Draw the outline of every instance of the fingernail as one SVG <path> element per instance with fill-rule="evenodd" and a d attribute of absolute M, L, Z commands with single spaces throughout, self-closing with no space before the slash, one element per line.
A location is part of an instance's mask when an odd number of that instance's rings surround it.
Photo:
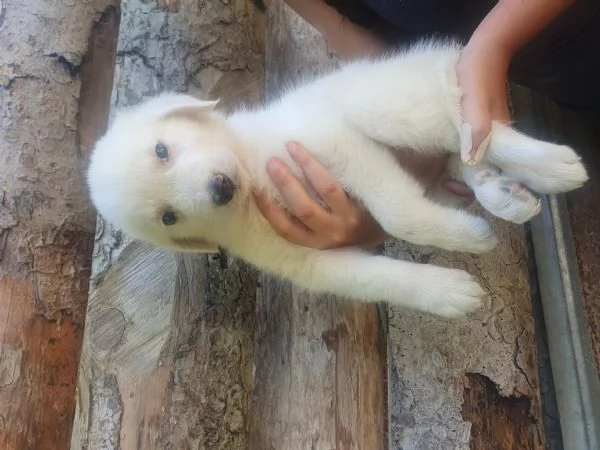
<path fill-rule="evenodd" d="M 286 145 L 288 152 L 294 156 L 298 154 L 301 150 L 299 144 L 296 142 L 292 142 L 294 141 L 290 142 Z"/>
<path fill-rule="evenodd" d="M 267 163 L 267 167 L 269 170 L 273 170 L 276 171 L 281 169 L 281 162 L 276 158 L 271 158 Z"/>
<path fill-rule="evenodd" d="M 277 159 L 275 158 L 271 158 L 273 159 L 268 160 L 267 166 L 267 170 L 271 173 L 275 174 L 281 172 L 282 166 L 281 162 Z"/>

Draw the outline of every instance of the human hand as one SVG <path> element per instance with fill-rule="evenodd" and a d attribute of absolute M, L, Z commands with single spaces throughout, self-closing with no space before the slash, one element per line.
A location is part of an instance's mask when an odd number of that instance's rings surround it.
<path fill-rule="evenodd" d="M 319 162 L 300 143 L 292 142 L 286 147 L 289 153 L 321 199 L 324 206 L 310 197 L 300 182 L 281 159 L 273 158 L 268 162 L 267 169 L 272 181 L 279 190 L 290 211 L 290 215 L 280 206 L 267 198 L 263 193 L 255 193 L 255 199 L 260 211 L 279 235 L 296 244 L 317 249 L 326 249 L 350 246 L 373 247 L 386 240 L 386 233 L 363 206 L 351 200 L 335 180 Z"/>
<path fill-rule="evenodd" d="M 264 194 L 256 194 L 255 199 L 259 209 L 278 234 L 299 245 L 320 249 L 336 248 L 347 246 L 372 247 L 382 243 L 387 237 L 385 232 L 364 207 L 350 199 L 335 180 L 310 152 L 299 143 L 291 143 L 288 147 L 288 151 L 322 200 L 326 207 L 310 197 L 302 185 L 285 164 L 278 157 L 268 162 L 267 169 L 272 181 L 279 190 L 290 211 L 290 215 L 278 204 L 267 199 Z M 398 157 L 400 164 L 427 187 L 433 185 L 444 172 L 446 161 L 438 158 L 418 157 L 407 153 Z M 472 202 L 473 194 L 464 184 L 453 180 L 447 180 L 441 185 L 449 191 Z"/>
<path fill-rule="evenodd" d="M 463 162 L 471 164 L 480 162 L 487 148 L 493 121 L 510 122 L 510 117 L 507 98 L 507 73 L 511 58 L 499 49 L 493 48 L 474 40 L 469 43 L 463 51 L 456 68 L 457 72 L 458 84 L 463 92 L 461 102 L 464 123 L 466 124 L 463 130 L 463 139 L 467 139 L 466 146 L 463 150 Z"/>

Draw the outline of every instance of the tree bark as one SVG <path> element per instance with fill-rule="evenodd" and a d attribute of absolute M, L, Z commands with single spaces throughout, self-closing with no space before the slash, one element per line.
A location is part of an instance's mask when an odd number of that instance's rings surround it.
<path fill-rule="evenodd" d="M 93 270 L 84 343 L 79 372 L 77 406 L 71 443 L 72 449 L 245 449 L 247 444 L 248 413 L 252 371 L 252 344 L 257 273 L 224 254 L 212 256 L 181 256 L 134 241 L 99 218 L 97 224 Z M 250 2 L 162 1 L 127 0 L 123 2 L 112 105 L 124 106 L 164 90 L 185 91 L 223 100 L 218 105 L 226 110 L 240 102 L 255 103 L 262 97 L 264 21 Z"/>
<path fill-rule="evenodd" d="M 257 300 L 257 327 L 254 362 L 255 372 L 249 440 L 251 449 L 295 450 L 299 449 L 380 450 L 387 449 L 387 342 L 384 325 L 385 307 L 380 310 L 377 305 L 351 302 L 344 299 L 312 295 L 283 282 L 265 276 L 261 278 L 261 286 Z M 267 95 L 277 95 L 290 82 L 335 66 L 337 61 L 329 55 L 322 39 L 281 1 L 274 1 L 269 8 L 266 60 Z"/>
<path fill-rule="evenodd" d="M 85 2 L 24 2 L 0 0 L 0 449 L 65 449 L 69 442 L 74 411 L 75 384 L 87 297 L 95 216 L 87 197 L 83 174 L 89 144 L 103 130 L 112 79 L 118 17 L 118 3 L 113 0 L 92 0 Z"/>

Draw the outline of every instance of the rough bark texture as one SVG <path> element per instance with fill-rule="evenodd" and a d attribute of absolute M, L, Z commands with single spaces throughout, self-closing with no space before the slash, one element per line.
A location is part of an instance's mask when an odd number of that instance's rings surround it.
<path fill-rule="evenodd" d="M 252 370 L 252 339 L 257 273 L 225 255 L 205 256 L 182 256 L 133 242 L 99 218 L 97 224 L 92 283 L 78 385 L 77 407 L 71 448 L 104 449 L 245 449 Z M 112 106 L 124 106 L 166 89 L 184 91 L 222 99 L 220 106 L 225 109 L 242 101 L 253 103 L 262 97 L 263 63 L 262 19 L 250 2 L 161 1 L 123 0 Z"/>
<path fill-rule="evenodd" d="M 522 449 L 537 448 L 539 445 L 535 429 L 532 425 L 532 419 L 530 415 L 530 400 L 526 397 L 500 396 L 495 386 L 487 377 L 477 374 L 467 374 L 467 382 L 464 393 L 463 417 L 471 423 L 470 448 L 483 450 Z"/>
<path fill-rule="evenodd" d="M 544 448 L 534 332 L 527 265 L 527 255 L 522 228 L 501 222 L 478 210 L 491 222 L 500 240 L 500 246 L 491 253 L 481 257 L 464 254 L 450 254 L 436 250 L 418 249 L 395 242 L 390 243 L 386 252 L 400 258 L 466 269 L 478 277 L 484 287 L 491 292 L 491 299 L 482 309 L 461 320 L 449 321 L 391 307 L 389 320 L 391 357 L 391 424 L 393 448 L 428 450 L 480 448 L 481 437 L 475 438 L 474 430 L 482 430 L 485 423 L 493 422 L 501 412 L 493 408 L 480 409 L 476 398 L 487 395 L 483 389 L 487 384 L 472 385 L 469 381 L 470 373 L 485 377 L 494 385 L 502 397 L 524 398 L 530 403 L 528 429 L 523 432 L 533 437 L 526 442 L 519 442 L 519 448 L 535 449 Z M 509 419 L 504 430 L 488 429 L 491 433 L 514 433 L 525 425 Z M 508 449 L 512 448 L 508 439 L 504 445 L 495 448 Z M 489 443 L 496 438 L 491 434 L 484 437 Z M 476 415 L 466 413 L 474 409 L 480 412 Z"/>
<path fill-rule="evenodd" d="M 75 385 L 90 271 L 95 215 L 89 204 L 82 176 L 88 143 L 105 127 L 107 88 L 111 85 L 118 19 L 117 3 L 113 0 L 23 2 L 0 0 L 0 445 L 1 449 L 59 449 L 68 447 L 74 410 Z"/>
<path fill-rule="evenodd" d="M 376 305 L 359 304 L 329 297 L 310 295 L 283 282 L 263 277 L 257 301 L 257 332 L 255 344 L 255 376 L 250 427 L 249 448 L 259 450 L 337 449 L 342 450 L 381 450 L 387 448 L 387 345 L 379 310 Z M 285 85 L 301 77 L 326 70 L 337 63 L 329 57 L 322 39 L 281 1 L 274 1 L 269 10 L 267 53 L 267 89 L 269 95 L 277 95 Z"/>

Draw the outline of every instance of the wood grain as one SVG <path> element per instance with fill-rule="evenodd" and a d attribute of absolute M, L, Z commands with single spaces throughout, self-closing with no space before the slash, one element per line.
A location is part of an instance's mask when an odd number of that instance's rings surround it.
<path fill-rule="evenodd" d="M 501 396 L 493 382 L 486 377 L 478 374 L 467 374 L 467 383 L 463 394 L 464 400 L 464 406 L 462 410 L 463 417 L 471 423 L 471 430 L 470 449 L 475 450 L 533 449 L 541 447 L 540 437 L 536 434 L 536 428 L 533 423 L 535 419 L 530 415 L 531 407 L 528 397 Z"/>
<path fill-rule="evenodd" d="M 136 449 L 153 450 L 176 449 L 239 450 L 247 448 L 247 431 L 252 369 L 252 345 L 257 275 L 254 270 L 224 254 L 186 256 L 164 251 L 130 239 L 99 217 L 97 223 L 92 276 L 83 349 L 79 370 L 77 404 L 71 443 L 71 449 Z M 126 106 L 164 90 L 176 90 L 222 100 L 218 105 L 225 110 L 242 102 L 252 104 L 262 98 L 264 21 L 249 2 L 222 2 L 186 0 L 167 2 L 123 1 L 113 90 L 109 94 L 111 108 Z M 93 145 L 93 141 L 86 141 L 86 147 Z"/>
<path fill-rule="evenodd" d="M 118 21 L 117 4 L 111 0 L 93 0 L 85 2 L 33 2 L 0 2 L 0 41 L 3 45 L 0 60 L 0 449 L 62 449 L 68 447 L 73 419 L 76 380 L 91 264 L 95 215 L 87 198 L 83 176 L 86 152 L 82 142 L 95 139 L 106 124 L 107 102 L 96 102 L 108 93 L 101 88 L 111 85 Z"/>
<path fill-rule="evenodd" d="M 255 372 L 249 435 L 249 448 L 259 450 L 335 449 L 342 450 L 360 449 L 379 450 L 387 448 L 387 340 L 378 306 L 355 303 L 332 297 L 311 295 L 284 282 L 262 276 L 257 303 L 257 327 L 254 358 Z M 282 2 L 272 2 L 269 11 L 267 53 L 267 96 L 277 95 L 286 84 L 303 76 L 333 67 L 337 62 L 329 56 L 321 38 Z"/>

